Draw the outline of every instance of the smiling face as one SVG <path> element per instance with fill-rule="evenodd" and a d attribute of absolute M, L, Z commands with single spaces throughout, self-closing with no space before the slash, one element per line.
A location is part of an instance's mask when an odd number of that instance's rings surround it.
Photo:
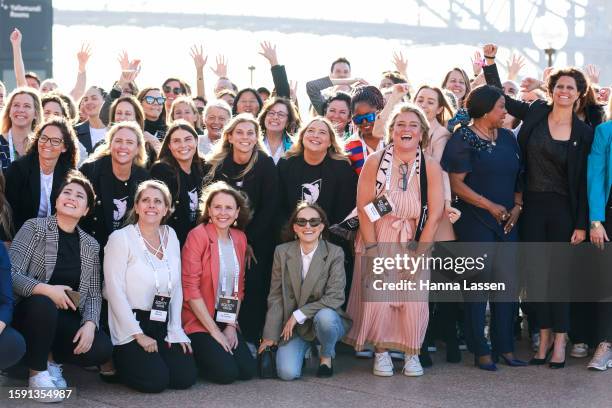
<path fill-rule="evenodd" d="M 166 98 L 167 109 L 169 109 L 172 103 L 176 98 L 182 94 L 180 81 L 179 82 L 175 80 L 171 80 L 173 81 L 169 81 L 163 86 L 165 87 L 169 87 L 169 91 L 167 93 L 165 88 L 164 90 L 164 94 L 167 99 Z M 178 93 L 174 92 L 178 89 Z"/>
<path fill-rule="evenodd" d="M 173 120 L 184 119 L 194 127 L 197 119 L 197 115 L 187 103 L 182 102 L 175 105 L 173 113 L 174 117 L 173 116 Z"/>
<path fill-rule="evenodd" d="M 422 88 L 416 96 L 415 101 L 416 105 L 420 107 L 425 113 L 427 118 L 429 122 L 435 120 L 436 115 L 442 112 L 443 108 L 439 104 L 438 96 L 437 92 L 432 89 L 426 88 Z"/>
<path fill-rule="evenodd" d="M 553 104 L 565 107 L 569 107 L 573 106 L 578 99 L 579 95 L 576 82 L 574 78 L 570 76 L 561 76 L 557 81 L 553 89 L 552 98 Z"/>
<path fill-rule="evenodd" d="M 160 90 L 149 90 L 145 95 L 142 101 L 142 105 L 145 116 L 148 120 L 154 121 L 158 119 L 164 106 L 159 104 L 155 101 L 152 103 L 148 103 L 146 100 L 146 96 L 150 96 L 154 98 L 162 97 Z"/>
<path fill-rule="evenodd" d="M 326 112 L 325 117 L 331 121 L 335 128 L 338 134 L 343 134 L 346 126 L 350 120 L 350 108 L 348 104 L 344 101 L 340 100 L 334 100 L 329 104 Z"/>
<path fill-rule="evenodd" d="M 40 137 L 38 140 L 38 151 L 40 159 L 54 161 L 58 159 L 62 153 L 66 152 L 66 148 L 61 130 L 55 126 L 49 125 L 44 128 Z"/>
<path fill-rule="evenodd" d="M 72 218 L 78 220 L 87 214 L 89 209 L 87 203 L 87 195 L 85 189 L 80 184 L 74 183 L 69 183 L 60 192 L 56 200 L 56 211 L 58 215 Z"/>
<path fill-rule="evenodd" d="M 99 89 L 92 87 L 87 91 L 83 97 L 82 102 L 83 111 L 88 118 L 98 117 L 104 101 Z"/>
<path fill-rule="evenodd" d="M 173 157 L 180 163 L 189 163 L 190 165 L 196 151 L 197 142 L 193 135 L 187 131 L 179 128 L 170 134 L 170 140 L 168 147 Z"/>
<path fill-rule="evenodd" d="M 136 156 L 138 151 L 138 137 L 130 128 L 120 128 L 115 134 L 110 144 L 111 157 L 114 162 L 120 165 L 131 164 Z"/>
<path fill-rule="evenodd" d="M 58 103 L 52 100 L 51 100 L 47 102 L 46 102 L 43 107 L 43 117 L 45 120 L 50 118 L 53 117 L 64 117 L 61 107 Z"/>
<path fill-rule="evenodd" d="M 254 124 L 250 122 L 241 122 L 236 125 L 232 133 L 228 134 L 228 142 L 232 145 L 234 149 L 242 153 L 252 153 L 253 150 L 257 142 L 257 137 L 256 128 Z"/>
<path fill-rule="evenodd" d="M 277 103 L 271 107 L 266 114 L 264 122 L 265 123 L 266 131 L 271 132 L 282 132 L 287 125 L 288 121 L 288 115 L 289 115 L 287 107 L 282 103 Z"/>
<path fill-rule="evenodd" d="M 296 223 L 293 224 L 293 230 L 300 242 L 304 244 L 316 242 L 319 238 L 324 228 L 324 224 L 320 223 L 315 227 L 308 222 L 305 226 L 301 226 Z M 301 209 L 297 214 L 296 220 L 300 221 L 307 220 L 315 220 L 320 222 L 321 218 L 319 214 L 315 209 L 308 207 Z"/>
<path fill-rule="evenodd" d="M 456 97 L 460 100 L 463 99 L 466 93 L 466 85 L 465 80 L 462 74 L 458 70 L 454 70 L 450 72 L 450 73 L 444 87 L 449 90 L 453 92 Z"/>
<path fill-rule="evenodd" d="M 237 103 L 237 112 L 238 114 L 246 112 L 253 114 L 255 116 L 258 112 L 260 107 L 257 98 L 253 92 L 247 91 L 241 94 L 239 99 Z"/>
<path fill-rule="evenodd" d="M 11 104 L 9 113 L 11 121 L 13 127 L 30 129 L 36 113 L 34 105 L 35 101 L 31 95 L 23 93 L 24 94 L 19 94 L 14 97 Z"/>
<path fill-rule="evenodd" d="M 43 95 L 44 94 L 51 92 L 57 89 L 58 88 L 58 84 L 50 80 L 46 80 L 41 84 L 40 91 Z"/>
<path fill-rule="evenodd" d="M 115 122 L 136 121 L 136 115 L 134 107 L 132 104 L 126 101 L 123 101 L 116 105 L 114 121 Z"/>
<path fill-rule="evenodd" d="M 139 223 L 144 223 L 154 225 L 159 225 L 168 212 L 168 206 L 165 201 L 164 196 L 161 191 L 156 188 L 149 187 L 143 190 L 138 199 L 134 205 L 134 210 L 138 217 Z"/>
<path fill-rule="evenodd" d="M 327 125 L 321 121 L 316 120 L 311 122 L 304 132 L 303 141 L 304 150 L 313 153 L 322 153 L 327 151 L 331 145 L 331 139 L 332 135 L 330 133 Z"/>
<path fill-rule="evenodd" d="M 338 62 L 334 64 L 330 77 L 338 79 L 345 78 L 349 78 L 351 73 L 351 71 L 350 67 L 347 63 L 343 62 Z"/>
<path fill-rule="evenodd" d="M 224 126 L 229 122 L 230 116 L 226 110 L 220 108 L 214 107 L 210 107 L 207 111 L 205 116 L 204 121 L 208 134 L 209 139 L 212 141 L 218 140 L 221 136 Z"/>
<path fill-rule="evenodd" d="M 353 115 L 353 118 L 357 116 L 364 115 L 370 113 L 377 113 L 376 107 L 375 107 L 366 102 L 359 102 L 355 104 L 355 111 Z M 374 126 L 375 120 L 371 121 L 365 120 L 358 124 L 359 133 L 362 137 L 367 138 L 372 137 L 372 131 Z"/>
<path fill-rule="evenodd" d="M 416 149 L 420 142 L 423 134 L 422 125 L 419 116 L 413 112 L 404 112 L 397 115 L 392 130 L 392 138 L 395 148 L 405 151 L 412 151 Z"/>
<path fill-rule="evenodd" d="M 233 196 L 223 192 L 219 192 L 213 197 L 207 210 L 210 220 L 218 230 L 228 230 L 230 227 L 238 217 L 240 209 L 237 204 Z"/>

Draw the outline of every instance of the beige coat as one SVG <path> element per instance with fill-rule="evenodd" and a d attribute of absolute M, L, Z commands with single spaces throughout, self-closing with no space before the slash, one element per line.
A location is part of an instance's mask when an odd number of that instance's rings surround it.
<path fill-rule="evenodd" d="M 352 323 L 350 319 L 341 308 L 345 298 L 345 292 L 346 278 L 344 266 L 344 254 L 341 248 L 321 239 L 315 252 L 306 277 L 302 283 L 302 261 L 299 241 L 295 240 L 278 246 L 275 251 L 272 271 L 270 292 L 268 298 L 268 308 L 263 335 L 264 339 L 278 341 L 284 326 L 297 308 L 308 318 L 302 325 L 297 324 L 293 332 L 305 340 L 312 341 L 315 337 L 313 318 L 318 311 L 324 308 L 334 309 L 341 317 L 346 334 Z"/>

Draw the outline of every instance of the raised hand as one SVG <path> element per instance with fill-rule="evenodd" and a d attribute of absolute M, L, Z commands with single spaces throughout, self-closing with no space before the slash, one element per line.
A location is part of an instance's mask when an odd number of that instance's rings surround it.
<path fill-rule="evenodd" d="M 599 84 L 600 70 L 596 65 L 592 64 L 588 64 L 585 68 L 585 72 L 589 79 L 592 85 L 593 84 Z"/>
<path fill-rule="evenodd" d="M 553 72 L 554 68 L 555 67 L 546 67 L 543 71 L 542 82 L 546 82 L 551 73 Z"/>
<path fill-rule="evenodd" d="M 529 77 L 527 77 L 522 80 L 520 85 L 523 92 L 530 92 L 541 87 L 542 83 L 543 82 L 535 78 Z"/>
<path fill-rule="evenodd" d="M 297 96 L 298 82 L 293 80 L 290 80 L 290 98 L 294 101 L 298 100 L 297 99 Z"/>
<path fill-rule="evenodd" d="M 117 59 L 120 65 L 122 71 L 128 70 L 129 68 L 129 63 L 130 65 L 129 58 L 127 52 L 128 51 L 123 50 L 119 55 Z"/>
<path fill-rule="evenodd" d="M 273 66 L 278 65 L 278 61 L 276 49 L 276 45 L 274 45 L 268 41 L 263 41 L 265 42 L 260 43 L 261 51 L 257 52 L 266 58 L 269 62 L 271 66 Z"/>
<path fill-rule="evenodd" d="M 402 75 L 406 76 L 407 74 L 408 64 L 408 60 L 404 57 L 402 52 L 400 50 L 399 54 L 398 52 L 394 52 L 393 55 L 393 63 L 397 71 L 401 73 Z"/>
<path fill-rule="evenodd" d="M 80 51 L 77 52 L 77 58 L 79 66 L 79 72 L 85 72 L 87 63 L 90 58 L 92 54 L 90 45 L 84 42 L 81 46 Z"/>
<path fill-rule="evenodd" d="M 199 70 L 203 69 L 207 62 L 207 60 L 208 56 L 204 54 L 203 50 L 203 46 L 201 45 L 198 47 L 197 45 L 193 45 L 190 49 L 190 54 L 194 62 L 194 64 L 197 70 Z"/>
<path fill-rule="evenodd" d="M 474 56 L 471 59 L 473 70 L 474 76 L 478 76 L 482 71 L 483 62 L 483 58 L 480 52 L 478 50 L 474 52 Z"/>
<path fill-rule="evenodd" d="M 228 61 L 225 56 L 219 54 L 216 58 L 216 68 L 211 68 L 212 71 L 217 77 L 222 78 L 227 78 L 228 62 Z"/>
<path fill-rule="evenodd" d="M 490 44 L 485 44 L 483 47 L 483 54 L 485 58 L 489 58 L 492 59 L 496 56 L 498 49 L 497 45 L 492 43 L 488 43 Z"/>
<path fill-rule="evenodd" d="M 508 77 L 509 80 L 516 80 L 520 71 L 525 65 L 525 58 L 519 55 L 513 54 L 509 60 L 507 61 Z"/>
<path fill-rule="evenodd" d="M 20 46 L 22 41 L 22 35 L 19 29 L 15 28 L 14 28 L 13 32 L 10 35 L 10 40 L 12 45 L 15 46 Z"/>

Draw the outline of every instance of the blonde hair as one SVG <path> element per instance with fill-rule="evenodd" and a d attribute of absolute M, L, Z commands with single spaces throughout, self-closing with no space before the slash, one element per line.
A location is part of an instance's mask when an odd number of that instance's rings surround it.
<path fill-rule="evenodd" d="M 304 150 L 303 139 L 306 132 L 311 125 L 315 122 L 321 122 L 325 124 L 328 130 L 330 137 L 330 145 L 327 153 L 329 157 L 335 160 L 345 160 L 350 163 L 350 162 L 343 148 L 343 144 L 339 139 L 333 126 L 327 118 L 320 116 L 316 116 L 311 119 L 302 126 L 298 132 L 296 140 L 291 149 L 286 152 L 285 157 L 289 158 L 295 156 L 303 155 Z"/>
<path fill-rule="evenodd" d="M 111 154 L 110 148 L 112 140 L 119 130 L 124 129 L 130 129 L 136 136 L 137 140 L 138 150 L 133 162 L 140 167 L 144 167 L 148 158 L 145 146 L 145 142 L 143 133 L 138 123 L 131 121 L 127 121 L 114 124 L 106 134 L 104 143 L 97 148 L 89 157 L 85 162 L 91 162 Z"/>
<path fill-rule="evenodd" d="M 165 224 L 174 210 L 170 191 L 164 182 L 157 180 L 145 180 L 138 185 L 134 199 L 134 204 L 128 213 L 124 225 L 135 224 L 138 222 L 139 217 L 135 210 L 136 205 L 140 199 L 143 192 L 149 188 L 157 190 L 162 194 L 165 204 L 168 209 L 167 213 L 161 220 L 160 224 Z"/>
<path fill-rule="evenodd" d="M 404 104 L 397 105 L 392 112 L 387 122 L 386 144 L 392 143 L 393 128 L 394 128 L 396 119 L 400 114 L 407 113 L 414 113 L 419 119 L 422 133 L 420 143 L 420 147 L 423 149 L 429 145 L 430 140 L 429 132 L 430 128 L 429 123 L 423 111 L 417 106 L 411 103 L 402 103 Z"/>
<path fill-rule="evenodd" d="M 190 123 L 191 126 L 195 128 L 197 127 L 197 123 L 198 113 L 197 108 L 191 97 L 187 96 L 179 96 L 173 101 L 169 111 L 169 114 L 167 118 L 167 126 L 171 126 L 175 119 L 174 118 L 175 111 L 177 106 L 182 103 L 187 104 L 190 108 L 196 119 L 194 123 Z"/>
<path fill-rule="evenodd" d="M 258 154 L 266 154 L 263 146 L 261 133 L 259 124 L 252 114 L 248 113 L 243 113 L 237 115 L 231 119 L 224 129 L 221 138 L 215 145 L 211 153 L 206 158 L 206 162 L 211 166 L 208 173 L 204 179 L 204 184 L 208 183 L 214 178 L 216 171 L 227 157 L 232 154 L 233 148 L 229 141 L 229 137 L 234 131 L 237 126 L 242 123 L 251 123 L 255 129 L 257 140 L 250 159 L 243 171 L 237 177 L 242 178 L 252 170 L 258 158 Z"/>
<path fill-rule="evenodd" d="M 15 97 L 19 95 L 26 94 L 32 97 L 35 112 L 30 131 L 35 130 L 42 120 L 42 106 L 39 92 L 30 87 L 21 87 L 13 90 L 9 95 L 3 109 L 0 133 L 4 135 L 7 135 L 12 126 L 12 121 L 10 117 L 10 109 Z"/>

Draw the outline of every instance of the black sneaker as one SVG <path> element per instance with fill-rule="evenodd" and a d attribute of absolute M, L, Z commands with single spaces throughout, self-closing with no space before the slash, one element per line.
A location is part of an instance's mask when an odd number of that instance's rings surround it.
<path fill-rule="evenodd" d="M 320 364 L 316 374 L 317 377 L 322 378 L 329 378 L 333 376 L 333 367 L 330 367 L 325 364 Z"/>

